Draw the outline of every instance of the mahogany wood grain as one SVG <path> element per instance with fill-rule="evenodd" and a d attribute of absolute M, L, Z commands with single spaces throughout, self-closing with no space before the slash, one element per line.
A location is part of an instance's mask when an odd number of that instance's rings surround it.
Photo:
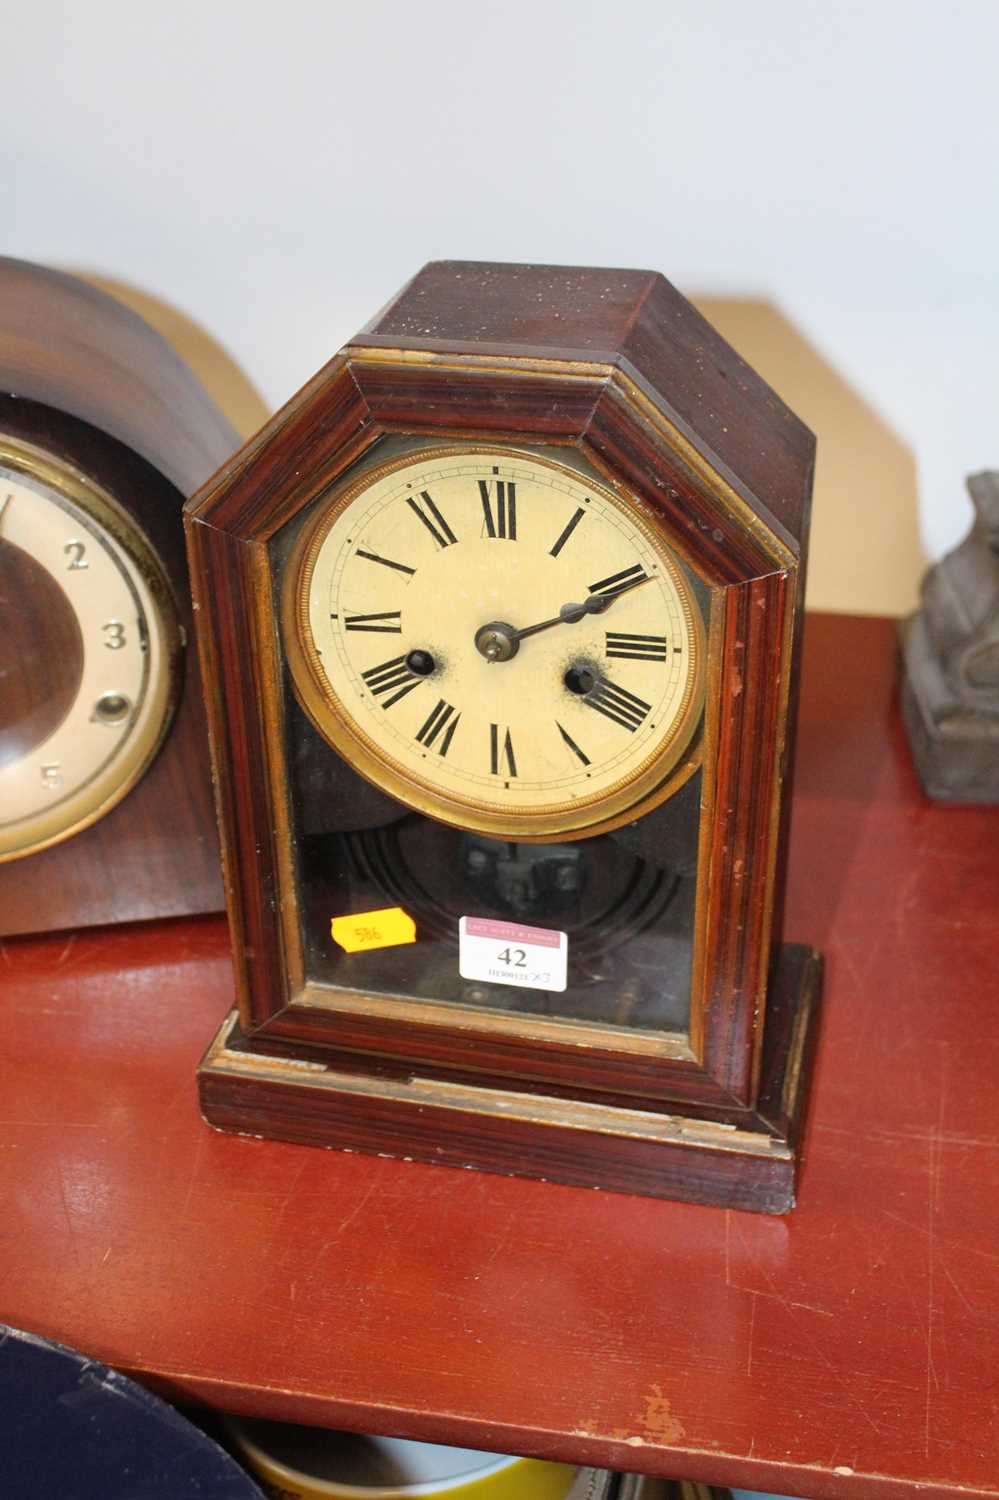
<path fill-rule="evenodd" d="M 193 1072 L 206 1040 L 233 1001 L 225 925 L 210 918 L 4 943 L 0 953 L 0 1195 L 0 1318 L 83 1349 L 175 1396 L 235 1411 L 579 1461 L 826 1500 L 999 1497 L 999 1419 L 993 1390 L 999 1351 L 999 1093 L 999 1044 L 988 1021 L 999 1000 L 999 809 L 935 804 L 921 794 L 896 711 L 894 623 L 813 615 L 807 625 L 789 882 L 788 936 L 816 941 L 827 951 L 827 993 L 798 1209 L 785 1220 L 214 1133 L 198 1117 Z"/>
<path fill-rule="evenodd" d="M 651 271 L 445 261 L 427 264 L 356 340 L 358 345 L 423 349 L 441 353 L 479 349 L 515 355 L 614 363 L 634 374 L 651 397 L 766 506 L 772 518 L 797 540 L 806 529 L 814 445 L 813 436 L 772 390 L 665 277 Z"/>
<path fill-rule="evenodd" d="M 96 287 L 54 269 L 9 258 L 0 258 L 0 391 L 76 417 L 96 431 L 109 434 L 141 456 L 185 497 L 202 484 L 238 444 L 238 436 L 223 413 L 209 398 L 193 372 L 159 334 L 134 311 Z"/>

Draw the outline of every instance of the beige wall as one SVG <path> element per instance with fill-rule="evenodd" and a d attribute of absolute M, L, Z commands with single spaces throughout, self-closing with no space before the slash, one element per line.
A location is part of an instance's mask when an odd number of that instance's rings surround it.
<path fill-rule="evenodd" d="M 818 438 L 807 599 L 810 609 L 863 614 L 905 615 L 915 607 L 920 579 L 927 565 L 920 534 L 915 462 L 908 448 L 881 418 L 777 309 L 763 301 L 698 298 L 699 309 L 811 428 Z"/>

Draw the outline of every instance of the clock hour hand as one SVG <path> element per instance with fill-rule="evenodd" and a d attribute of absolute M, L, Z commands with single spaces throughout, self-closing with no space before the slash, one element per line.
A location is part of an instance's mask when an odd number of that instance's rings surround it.
<path fill-rule="evenodd" d="M 604 592 L 590 594 L 588 598 L 578 603 L 570 602 L 561 606 L 557 617 L 534 626 L 525 628 L 516 632 L 516 636 L 519 640 L 559 623 L 577 623 L 587 615 L 603 612 L 622 594 L 650 580 L 649 575 L 643 575 L 615 589 Z"/>
<path fill-rule="evenodd" d="M 562 605 L 557 616 L 519 630 L 503 621 L 494 621 L 480 628 L 475 637 L 475 644 L 480 653 L 492 662 L 509 660 L 516 654 L 521 640 L 563 623 L 577 623 L 588 615 L 603 612 L 622 594 L 650 580 L 649 575 L 644 575 L 606 593 L 595 593 L 579 603 L 572 602 Z"/>
<path fill-rule="evenodd" d="M 513 632 L 513 638 L 518 641 L 562 623 L 576 623 L 588 614 L 602 612 L 610 603 L 613 595 L 594 595 L 579 603 L 567 603 L 561 607 L 557 616 Z"/>

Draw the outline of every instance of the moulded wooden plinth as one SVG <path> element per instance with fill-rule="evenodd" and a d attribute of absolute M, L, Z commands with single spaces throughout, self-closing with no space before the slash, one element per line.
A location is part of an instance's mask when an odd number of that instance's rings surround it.
<path fill-rule="evenodd" d="M 782 947 L 773 977 L 758 1108 L 737 1124 L 517 1092 L 514 1080 L 507 1089 L 414 1076 L 402 1080 L 370 1073 L 338 1071 L 324 1063 L 267 1052 L 265 1040 L 242 1035 L 235 1010 L 228 1016 L 199 1067 L 199 1095 L 205 1120 L 220 1130 L 393 1156 L 733 1208 L 782 1213 L 793 1207 L 797 1158 L 822 971 L 821 957 L 804 945 Z"/>

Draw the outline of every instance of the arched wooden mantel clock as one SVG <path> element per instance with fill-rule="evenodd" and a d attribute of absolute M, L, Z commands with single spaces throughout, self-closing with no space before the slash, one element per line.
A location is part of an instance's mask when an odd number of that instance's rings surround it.
<path fill-rule="evenodd" d="M 194 651 L 188 651 L 191 612 L 181 510 L 183 502 L 236 448 L 239 437 L 185 364 L 152 328 L 122 303 L 78 278 L 25 262 L 0 258 L 0 936 L 219 910 L 223 903 L 202 696 Z"/>
<path fill-rule="evenodd" d="M 214 748 L 239 1000 L 199 1072 L 204 1114 L 222 1128 L 779 1213 L 790 1206 L 820 963 L 812 950 L 780 943 L 781 894 L 813 437 L 665 279 L 647 272 L 442 262 L 430 265 L 190 502 L 189 541 Z"/>

